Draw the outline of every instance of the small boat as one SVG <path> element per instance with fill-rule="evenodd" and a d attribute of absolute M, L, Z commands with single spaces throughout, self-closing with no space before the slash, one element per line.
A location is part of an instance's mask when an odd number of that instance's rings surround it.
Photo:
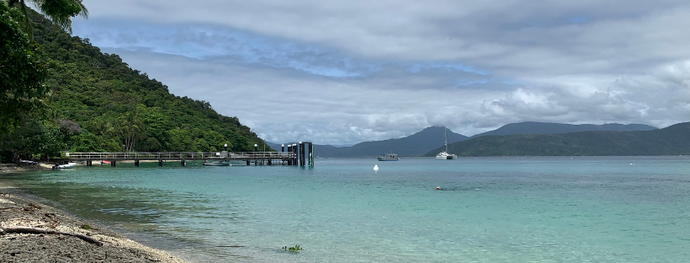
<path fill-rule="evenodd" d="M 38 165 L 39 163 L 34 161 L 26 160 L 20 160 L 20 162 L 19 160 L 20 164 L 25 165 L 23 164 L 28 165 Z"/>
<path fill-rule="evenodd" d="M 101 164 L 103 165 L 104 164 L 111 164 L 111 162 L 106 160 L 101 160 Z"/>
<path fill-rule="evenodd" d="M 448 128 L 444 127 L 445 141 L 445 151 L 440 152 L 435 158 L 438 160 L 453 160 L 457 159 L 457 156 L 455 154 L 449 153 L 448 154 L 447 135 L 447 129 Z"/>
<path fill-rule="evenodd" d="M 230 166 L 230 163 L 225 161 L 216 161 L 210 162 L 207 160 L 206 160 L 203 165 L 206 166 Z"/>
<path fill-rule="evenodd" d="M 455 154 L 449 153 L 445 151 L 443 151 L 438 154 L 437 153 L 436 159 L 439 160 L 452 160 L 457 159 L 457 156 Z"/>
<path fill-rule="evenodd" d="M 57 165 L 57 169 L 64 169 L 73 168 L 78 164 L 76 163 L 66 163 L 68 164 Z"/>
<path fill-rule="evenodd" d="M 381 154 L 378 156 L 378 160 L 381 161 L 397 161 L 400 159 L 397 156 L 397 154 L 389 153 L 391 154 Z"/>

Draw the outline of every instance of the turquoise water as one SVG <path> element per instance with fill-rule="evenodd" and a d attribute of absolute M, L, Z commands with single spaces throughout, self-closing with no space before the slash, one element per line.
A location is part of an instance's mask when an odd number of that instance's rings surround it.
<path fill-rule="evenodd" d="M 58 202 L 62 208 L 80 216 L 110 225 L 127 232 L 144 243 L 167 250 L 194 262 L 572 262 L 690 262 L 690 157 L 499 157 L 489 158 L 461 158 L 452 162 L 423 158 L 410 158 L 395 162 L 379 162 L 367 159 L 318 160 L 314 169 L 282 166 L 253 166 L 207 167 L 196 165 L 181 167 L 176 163 L 168 163 L 162 168 L 154 164 L 84 167 L 68 171 L 20 174 L 1 178 L 29 190 L 35 195 Z M 305 249 L 299 254 L 285 252 L 280 248 L 298 244 Z M 376 164 L 381 168 L 376 172 L 371 168 Z M 445 190 L 434 190 L 438 185 Z"/>

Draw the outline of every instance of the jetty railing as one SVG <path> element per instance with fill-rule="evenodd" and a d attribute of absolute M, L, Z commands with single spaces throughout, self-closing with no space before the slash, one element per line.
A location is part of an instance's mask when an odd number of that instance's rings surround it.
<path fill-rule="evenodd" d="M 199 152 L 66 152 L 64 159 L 75 160 L 196 160 L 219 159 L 243 160 L 252 159 L 283 159 L 296 158 L 296 153 L 280 152 Z"/>
<path fill-rule="evenodd" d="M 271 151 L 258 152 L 256 143 L 254 152 L 230 152 L 226 151 L 216 152 L 64 152 L 63 158 L 55 160 L 59 162 L 70 161 L 86 161 L 87 166 L 91 166 L 94 161 L 101 161 L 101 164 L 109 163 L 114 167 L 118 161 L 134 161 L 135 166 L 139 166 L 139 161 L 144 161 L 157 160 L 160 167 L 166 161 L 175 160 L 180 161 L 183 167 L 186 161 L 195 160 L 220 160 L 224 161 L 237 160 L 244 160 L 248 166 L 253 161 L 255 165 L 264 164 L 270 165 L 276 160 L 280 160 L 280 164 L 295 165 L 314 167 L 314 157 L 313 144 L 310 142 L 301 142 L 298 144 L 287 145 L 287 152 L 283 144 L 281 152 Z"/>

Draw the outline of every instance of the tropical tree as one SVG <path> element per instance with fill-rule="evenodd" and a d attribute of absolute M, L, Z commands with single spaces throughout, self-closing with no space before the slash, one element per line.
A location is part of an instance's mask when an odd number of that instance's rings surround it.
<path fill-rule="evenodd" d="M 45 103 L 49 89 L 41 83 L 46 79 L 48 63 L 43 59 L 40 47 L 35 43 L 29 40 L 27 36 L 20 28 L 17 19 L 22 16 L 15 10 L 10 10 L 4 3 L 0 3 L 0 84 L 0 129 L 0 133 L 12 130 L 19 122 L 23 115 L 30 117 L 36 117 L 46 112 L 48 108 Z"/>
<path fill-rule="evenodd" d="M 57 123 L 45 120 L 23 117 L 12 132 L 0 133 L 0 155 L 4 161 L 17 161 L 20 159 L 36 159 L 47 160 L 48 157 L 59 155 L 59 152 L 65 148 L 65 136 L 69 136 L 67 129 L 63 131 Z"/>
<path fill-rule="evenodd" d="M 122 115 L 118 120 L 118 125 L 121 141 L 122 139 L 124 147 L 123 151 L 134 151 L 137 142 L 145 136 L 146 127 L 143 121 L 139 115 L 137 110 L 132 110 Z"/>
<path fill-rule="evenodd" d="M 2 0 L 7 2 L 10 7 L 16 7 L 22 12 L 24 16 L 22 25 L 24 29 L 29 35 L 30 38 L 33 39 L 33 28 L 31 24 L 27 4 L 27 2 L 32 4 L 38 8 L 41 13 L 47 17 L 56 25 L 62 29 L 72 34 L 71 23 L 71 18 L 79 15 L 85 18 L 88 18 L 88 11 L 82 2 L 82 0 Z"/>

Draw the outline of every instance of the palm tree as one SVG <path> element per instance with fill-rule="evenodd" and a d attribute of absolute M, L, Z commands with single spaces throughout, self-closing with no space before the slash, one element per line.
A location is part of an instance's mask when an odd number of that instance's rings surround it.
<path fill-rule="evenodd" d="M 122 115 L 118 119 L 118 128 L 119 134 L 124 143 L 124 147 L 123 151 L 134 151 L 136 144 L 137 140 L 144 138 L 145 134 L 146 134 L 145 125 L 140 115 L 138 113 L 136 108 Z"/>
<path fill-rule="evenodd" d="M 71 18 L 78 15 L 88 19 L 88 11 L 82 2 L 82 0 L 3 0 L 7 2 L 10 7 L 16 7 L 20 9 L 24 16 L 23 26 L 25 31 L 29 34 L 30 38 L 33 39 L 33 28 L 29 19 L 29 12 L 26 3 L 29 2 L 36 6 L 42 14 L 49 18 L 53 23 L 69 33 L 72 33 L 71 24 Z"/>

